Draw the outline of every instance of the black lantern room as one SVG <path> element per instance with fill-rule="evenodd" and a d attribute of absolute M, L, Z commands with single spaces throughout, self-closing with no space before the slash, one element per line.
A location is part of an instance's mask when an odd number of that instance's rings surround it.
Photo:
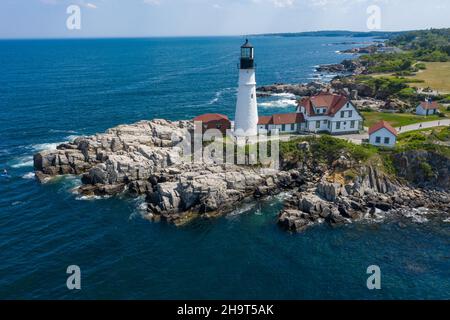
<path fill-rule="evenodd" d="M 241 47 L 240 70 L 241 69 L 253 69 L 254 67 L 254 48 L 249 42 L 247 38 L 246 41 Z"/>

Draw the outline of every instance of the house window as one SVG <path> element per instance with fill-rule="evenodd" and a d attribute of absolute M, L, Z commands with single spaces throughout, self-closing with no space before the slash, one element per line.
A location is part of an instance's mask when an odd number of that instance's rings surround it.
<path fill-rule="evenodd" d="M 339 122 L 336 122 L 336 129 L 338 129 L 338 131 L 341 127 L 341 122 L 337 121 Z"/>
<path fill-rule="evenodd" d="M 390 144 L 390 138 L 389 137 L 385 137 L 384 140 L 384 144 Z"/>
<path fill-rule="evenodd" d="M 325 125 L 327 125 L 328 121 L 329 120 L 324 120 L 323 123 Z"/>
<path fill-rule="evenodd" d="M 351 118 L 353 114 L 353 111 L 349 111 L 349 117 Z"/>
<path fill-rule="evenodd" d="M 320 127 L 320 121 L 316 121 L 316 129 L 319 129 Z"/>
<path fill-rule="evenodd" d="M 350 126 L 351 128 L 355 128 L 355 121 L 351 121 L 351 125 Z"/>
<path fill-rule="evenodd" d="M 375 143 L 376 142 L 377 144 L 381 143 L 381 137 L 376 137 Z"/>
<path fill-rule="evenodd" d="M 287 130 L 286 129 L 286 125 L 284 124 L 282 124 L 281 129 L 283 131 Z"/>

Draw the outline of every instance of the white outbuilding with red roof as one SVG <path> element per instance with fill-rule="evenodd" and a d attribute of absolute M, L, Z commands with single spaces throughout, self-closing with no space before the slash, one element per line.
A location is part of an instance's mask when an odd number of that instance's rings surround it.
<path fill-rule="evenodd" d="M 398 134 L 397 130 L 393 127 L 386 121 L 381 121 L 369 128 L 369 142 L 371 145 L 383 147 L 394 147 L 396 144 Z"/>
<path fill-rule="evenodd" d="M 439 111 L 439 107 L 438 103 L 434 101 L 435 102 L 427 101 L 423 101 L 425 102 L 421 102 L 416 108 L 416 114 L 424 116 L 433 115 L 437 114 Z"/>

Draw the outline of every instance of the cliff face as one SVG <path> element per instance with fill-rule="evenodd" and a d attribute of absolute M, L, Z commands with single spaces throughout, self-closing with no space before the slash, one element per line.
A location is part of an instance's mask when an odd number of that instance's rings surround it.
<path fill-rule="evenodd" d="M 398 176 L 402 177 L 413 184 L 418 187 L 435 189 L 450 190 L 450 159 L 437 153 L 433 152 L 418 150 L 409 151 L 403 152 L 394 156 L 394 165 L 397 171 Z"/>
<path fill-rule="evenodd" d="M 305 150 L 300 158 L 296 157 L 283 163 L 288 168 L 292 169 L 296 167 L 308 172 L 316 172 L 315 176 L 320 177 L 317 183 L 304 185 L 289 198 L 285 202 L 285 208 L 279 215 L 278 224 L 285 229 L 294 232 L 301 232 L 313 225 L 324 223 L 335 225 L 343 224 L 365 219 L 375 220 L 394 215 L 400 218 L 429 219 L 424 216 L 433 217 L 448 216 L 450 212 L 449 179 L 449 159 L 440 155 L 425 151 L 412 151 L 397 155 L 394 164 L 398 171 L 398 176 L 388 175 L 377 167 L 354 161 L 350 153 L 345 150 L 339 150 L 339 154 L 334 155 L 338 159 L 327 165 L 317 163 L 318 154 L 306 143 L 301 143 L 298 147 Z M 350 168 L 352 173 L 352 178 L 344 177 Z M 409 185 L 405 180 L 411 181 Z M 428 187 L 423 189 L 418 187 Z"/>
<path fill-rule="evenodd" d="M 142 121 L 132 125 L 123 125 L 110 129 L 105 133 L 87 137 L 80 137 L 69 143 L 58 146 L 56 151 L 45 151 L 38 153 L 34 156 L 34 166 L 37 178 L 42 181 L 57 175 L 70 174 L 83 175 L 83 183 L 97 185 L 109 185 L 126 184 L 130 181 L 139 180 L 147 180 L 154 169 L 168 166 L 176 162 L 179 156 L 179 150 L 174 146 L 177 142 L 182 140 L 187 130 L 193 125 L 187 121 L 172 122 L 164 120 L 154 120 L 152 121 Z"/>

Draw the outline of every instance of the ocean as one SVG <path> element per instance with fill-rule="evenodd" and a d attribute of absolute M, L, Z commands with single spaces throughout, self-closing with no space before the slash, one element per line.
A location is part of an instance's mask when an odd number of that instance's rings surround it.
<path fill-rule="evenodd" d="M 357 223 L 336 228 L 324 225 L 311 228 L 301 234 L 287 234 L 276 225 L 277 214 L 282 206 L 283 195 L 238 209 L 233 214 L 213 220 L 199 220 L 180 228 L 162 223 L 152 223 L 142 217 L 140 207 L 145 200 L 124 195 L 105 199 L 84 199 L 70 191 L 81 183 L 78 177 L 62 177 L 42 186 L 34 180 L 32 157 L 37 151 L 55 147 L 58 143 L 105 130 L 116 125 L 154 118 L 189 119 L 201 113 L 220 112 L 233 118 L 238 76 L 237 66 L 241 37 L 182 38 L 0 41 L 0 170 L 7 169 L 11 178 L 0 178 L 0 299 L 450 299 L 450 223 L 437 222 L 389 221 L 382 223 Z M 347 57 L 336 52 L 354 46 L 352 38 L 305 37 L 301 38 L 256 37 L 251 40 L 255 47 L 258 84 L 306 82 L 319 78 L 327 80 L 327 76 L 314 74 L 315 65 L 339 62 Z M 258 100 L 261 115 L 294 111 L 295 97 L 287 94 Z M 377 264 L 381 270 L 381 290 L 367 290 L 367 267 Z M 81 270 L 81 290 L 67 290 L 68 265 L 78 265 Z M 359 42 L 373 40 L 357 38 Z"/>

